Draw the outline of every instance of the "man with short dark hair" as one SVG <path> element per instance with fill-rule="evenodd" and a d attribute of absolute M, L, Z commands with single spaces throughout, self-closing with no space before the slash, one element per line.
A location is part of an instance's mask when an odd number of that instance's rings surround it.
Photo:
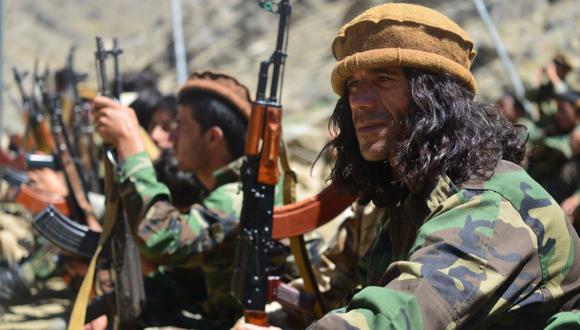
<path fill-rule="evenodd" d="M 543 328 L 554 313 L 573 309 L 580 295 L 580 240 L 551 196 L 518 166 L 525 153 L 525 135 L 502 117 L 494 106 L 475 100 L 476 82 L 469 69 L 475 55 L 473 44 L 464 30 L 439 12 L 417 5 L 393 3 L 371 8 L 341 27 L 332 45 L 333 53 L 338 62 L 332 74 L 332 87 L 340 97 L 331 120 L 336 135 L 326 148 L 338 156 L 330 177 L 334 183 L 387 209 L 376 238 L 361 262 L 359 274 L 364 288 L 354 295 L 347 307 L 331 313 L 312 325 L 311 329 L 378 329 Z"/>
<path fill-rule="evenodd" d="M 248 89 L 230 76 L 211 72 L 193 73 L 178 93 L 178 120 L 175 151 L 179 170 L 193 172 L 206 189 L 203 198 L 184 215 L 172 205 L 169 189 L 158 181 L 152 163 L 144 152 L 142 140 L 136 135 L 138 122 L 132 109 L 119 106 L 115 101 L 100 96 L 94 100 L 95 128 L 105 141 L 114 145 L 122 162 L 121 173 L 122 197 L 124 207 L 137 239 L 142 255 L 149 261 L 157 265 L 172 266 L 201 270 L 203 276 L 191 277 L 176 287 L 177 297 L 162 301 L 160 308 L 175 309 L 179 299 L 197 295 L 196 299 L 203 302 L 194 312 L 201 314 L 209 323 L 195 325 L 209 327 L 229 327 L 241 314 L 241 306 L 230 293 L 230 281 L 234 251 L 234 232 L 237 228 L 243 198 L 239 190 L 239 170 L 251 105 Z M 161 284 L 150 288 L 162 293 Z M 147 309 L 144 314 L 145 319 L 149 316 Z"/>

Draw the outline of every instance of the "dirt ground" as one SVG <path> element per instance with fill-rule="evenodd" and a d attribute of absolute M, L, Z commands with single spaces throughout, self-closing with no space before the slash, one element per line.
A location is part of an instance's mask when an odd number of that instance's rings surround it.
<path fill-rule="evenodd" d="M 4 315 L 0 315 L 0 330 L 17 330 L 40 329 L 55 330 L 66 329 L 66 325 L 67 311 L 75 294 L 69 289 L 61 278 L 56 277 L 48 280 L 40 288 L 34 289 L 33 294 L 26 304 L 10 306 Z"/>

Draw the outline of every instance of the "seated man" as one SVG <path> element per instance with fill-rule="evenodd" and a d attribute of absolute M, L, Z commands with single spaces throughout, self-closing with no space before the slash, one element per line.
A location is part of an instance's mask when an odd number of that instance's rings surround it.
<path fill-rule="evenodd" d="M 335 153 L 337 158 L 331 173 L 333 183 L 386 208 L 375 239 L 360 264 L 359 276 L 365 288 L 354 294 L 347 307 L 329 313 L 309 327 L 313 329 L 473 329 L 477 328 L 532 329 L 545 327 L 549 318 L 556 313 L 574 309 L 580 297 L 580 240 L 555 200 L 518 165 L 525 153 L 525 136 L 500 115 L 494 106 L 475 100 L 476 82 L 469 69 L 475 54 L 470 38 L 457 24 L 438 12 L 418 5 L 391 3 L 369 9 L 341 28 L 332 45 L 333 53 L 338 62 L 332 74 L 332 88 L 340 96 L 331 119 L 334 135 L 326 150 Z M 237 328 L 256 329 L 252 325 L 238 324 Z"/>
<path fill-rule="evenodd" d="M 171 94 L 163 97 L 157 105 L 153 109 L 147 131 L 152 140 L 161 151 L 159 157 L 154 161 L 154 165 L 157 175 L 157 179 L 168 187 L 171 193 L 172 204 L 185 213 L 192 204 L 199 202 L 207 196 L 208 191 L 191 172 L 180 171 L 178 168 L 178 162 L 175 156 L 173 132 L 177 123 L 177 98 Z"/>
<path fill-rule="evenodd" d="M 573 309 L 580 296 L 580 240 L 553 198 L 518 165 L 525 153 L 525 136 L 502 117 L 494 106 L 475 100 L 476 82 L 469 69 L 475 54 L 472 43 L 465 31 L 442 14 L 422 6 L 394 3 L 371 8 L 341 28 L 333 43 L 333 53 L 338 62 L 332 75 L 333 89 L 340 97 L 331 120 L 337 134 L 327 147 L 338 155 L 331 176 L 334 183 L 387 208 L 376 238 L 361 262 L 359 274 L 365 287 L 355 294 L 346 308 L 330 313 L 312 325 L 311 329 L 379 329 L 542 328 L 554 313 Z"/>
<path fill-rule="evenodd" d="M 171 204 L 170 190 L 157 180 L 153 165 L 145 153 L 137 131 L 138 122 L 132 109 L 123 107 L 111 99 L 98 96 L 94 101 L 94 110 L 96 130 L 105 140 L 115 146 L 122 164 L 121 170 L 122 202 L 137 239 L 142 255 L 151 262 L 160 265 L 201 269 L 204 275 L 199 282 L 193 284 L 203 300 L 200 312 L 205 319 L 212 321 L 212 327 L 230 327 L 241 314 L 241 306 L 230 293 L 230 282 L 234 252 L 234 232 L 237 228 L 242 203 L 242 195 L 239 188 L 239 167 L 244 148 L 247 123 L 251 107 L 248 89 L 230 76 L 209 72 L 193 73 L 178 94 L 178 123 L 175 152 L 179 170 L 193 172 L 208 192 L 207 196 L 187 212 L 183 214 Z M 186 290 L 181 291 L 181 295 L 192 295 Z M 165 301 L 165 307 L 175 307 Z"/>

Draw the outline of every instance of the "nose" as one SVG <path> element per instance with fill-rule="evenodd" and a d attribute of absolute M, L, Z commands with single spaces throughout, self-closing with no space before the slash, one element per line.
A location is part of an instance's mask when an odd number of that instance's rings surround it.
<path fill-rule="evenodd" d="M 152 139 L 155 143 L 159 144 L 160 141 L 163 137 L 164 133 L 162 128 L 158 125 L 155 125 L 150 134 Z"/>
<path fill-rule="evenodd" d="M 169 140 L 176 145 L 178 141 L 178 135 L 177 130 L 178 132 L 178 128 L 177 124 L 173 125 L 172 126 L 169 133 Z"/>
<path fill-rule="evenodd" d="M 374 107 L 376 100 L 376 95 L 371 87 L 364 83 L 360 83 L 354 90 L 349 93 L 349 100 L 352 111 L 356 111 L 360 110 L 371 109 Z"/>

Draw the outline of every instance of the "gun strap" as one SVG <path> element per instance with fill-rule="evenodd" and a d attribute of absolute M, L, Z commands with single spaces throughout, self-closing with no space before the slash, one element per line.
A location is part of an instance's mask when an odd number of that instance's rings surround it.
<path fill-rule="evenodd" d="M 74 330 L 83 329 L 85 322 L 86 312 L 91 291 L 93 286 L 94 276 L 96 268 L 96 263 L 101 252 L 111 233 L 116 221 L 120 201 L 117 197 L 108 202 L 103 225 L 103 230 L 100 236 L 96 251 L 92 258 L 78 293 L 71 313 L 71 316 L 67 330 Z"/>
<path fill-rule="evenodd" d="M 304 291 L 310 294 L 314 294 L 316 298 L 314 306 L 314 314 L 316 318 L 324 317 L 325 311 L 324 303 L 316 281 L 309 256 L 305 245 L 305 241 L 303 235 L 298 235 L 289 238 L 291 251 L 294 256 L 296 265 L 304 283 Z M 280 148 L 280 160 L 282 168 L 284 172 L 284 204 L 290 204 L 296 202 L 296 193 L 295 188 L 297 180 L 297 176 L 295 171 L 291 169 L 288 157 L 286 142 L 281 137 Z"/>

